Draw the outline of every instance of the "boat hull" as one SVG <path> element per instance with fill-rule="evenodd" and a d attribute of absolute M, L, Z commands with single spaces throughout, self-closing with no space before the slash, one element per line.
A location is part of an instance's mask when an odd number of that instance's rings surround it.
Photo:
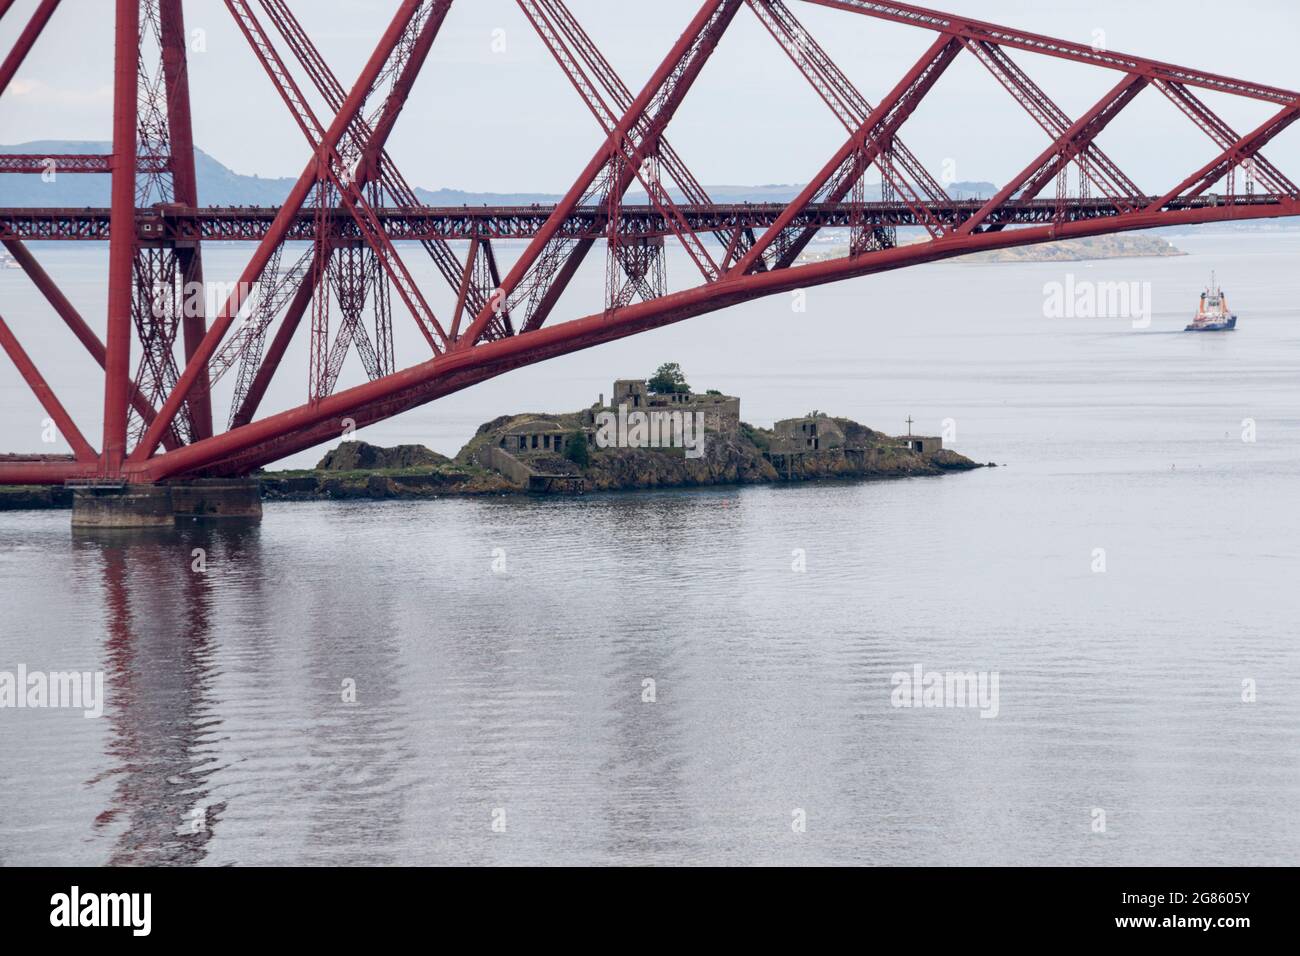
<path fill-rule="evenodd" d="M 1237 318 L 1235 315 L 1222 322 L 1212 322 L 1198 325 L 1194 323 L 1185 327 L 1184 331 L 1191 332 L 1202 332 L 1225 331 L 1235 330 Z"/>

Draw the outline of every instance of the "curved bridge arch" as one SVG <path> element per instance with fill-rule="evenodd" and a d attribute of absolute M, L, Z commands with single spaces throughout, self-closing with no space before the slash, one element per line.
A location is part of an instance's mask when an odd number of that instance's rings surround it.
<path fill-rule="evenodd" d="M 1299 93 L 901 4 L 848 0 L 805 0 L 845 12 L 905 23 L 936 34 L 924 54 L 877 105 L 863 98 L 782 0 L 706 0 L 642 91 L 630 92 L 561 0 L 515 0 L 605 133 L 602 145 L 555 207 L 436 209 L 420 205 L 384 146 L 454 0 L 402 0 L 356 83 L 344 89 L 283 0 L 226 0 L 226 5 L 311 149 L 309 159 L 284 206 L 263 211 L 200 208 L 195 187 L 181 0 L 117 0 L 113 154 L 55 157 L 60 172 L 112 172 L 113 198 L 110 210 L 0 210 L 0 238 L 106 374 L 102 449 L 89 444 L 0 316 L 0 343 L 75 450 L 71 459 L 0 460 L 0 482 L 49 483 L 88 478 L 151 481 L 196 474 L 240 474 L 336 436 L 344 418 L 364 426 L 519 367 L 768 295 L 979 251 L 1154 227 L 1300 214 L 1300 190 L 1261 150 L 1300 116 Z M 848 138 L 788 204 L 714 204 L 666 138 L 670 120 L 742 6 L 754 14 L 843 125 Z M 904 123 L 959 54 L 976 57 L 1046 132 L 1050 144 L 988 200 L 953 201 L 900 140 Z M 1217 155 L 1159 195 L 1145 195 L 1096 144 L 1100 132 L 1148 86 L 1165 96 L 1215 143 Z M 107 338 L 102 343 L 26 248 L 39 239 L 108 240 L 110 252 Z M 1064 114 L 1012 58 L 1008 50 L 1073 60 L 1118 74 L 1115 86 L 1076 120 Z M 223 239 L 257 239 L 257 247 L 223 306 L 212 317 L 181 308 L 173 291 L 202 276 L 201 245 Z M 288 344 L 310 315 L 309 401 L 258 419 L 257 408 Z M 604 308 L 585 317 L 547 324 L 561 292 L 598 242 L 606 252 Z M 416 240 L 455 293 L 454 311 L 436 316 L 394 244 Z M 1277 108 L 1265 123 L 1241 135 L 1199 99 L 1198 88 L 1259 100 Z M 432 355 L 398 370 L 390 333 L 393 302 L 416 323 Z M 60 2 L 43 0 L 0 69 L 2 92 Z M 670 295 L 663 284 L 663 244 L 679 241 L 703 281 Z M 849 252 L 840 258 L 799 265 L 799 253 L 823 227 L 849 230 Z M 212 424 L 211 383 L 237 366 L 239 375 L 228 429 L 217 433 Z M 338 370 L 352 349 L 361 357 L 370 381 L 338 392 Z M 527 237 L 528 245 L 507 271 L 498 267 L 492 241 Z M 42 172 L 50 157 L 0 156 L 0 172 Z M 863 180 L 871 167 L 880 174 L 882 197 L 868 201 Z M 925 229 L 925 241 L 898 246 L 899 226 Z M 289 263 L 284 243 L 309 240 L 308 253 Z M 334 114 L 316 116 L 307 84 Z M 627 191 L 639 185 L 648 202 L 625 204 Z M 137 372 L 129 372 L 133 341 L 141 354 Z M 469 240 L 463 260 L 447 243 Z M 331 337 L 331 308 L 342 316 Z"/>

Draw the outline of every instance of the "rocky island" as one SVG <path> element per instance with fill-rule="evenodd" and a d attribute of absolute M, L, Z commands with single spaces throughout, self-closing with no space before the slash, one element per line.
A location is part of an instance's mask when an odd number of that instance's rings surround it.
<path fill-rule="evenodd" d="M 526 413 L 502 416 L 483 424 L 453 459 L 416 445 L 384 449 L 361 442 L 345 442 L 332 451 L 312 470 L 262 473 L 263 498 L 274 500 L 421 498 L 448 495 L 519 493 L 564 493 L 851 478 L 929 476 L 981 467 L 977 463 L 943 446 L 939 436 L 889 436 L 852 420 L 815 411 L 776 423 L 768 430 L 740 420 L 740 399 L 713 391 L 692 393 L 674 363 L 662 367 L 651 380 L 617 379 L 608 403 L 603 395 L 589 408 L 569 413 Z"/>
<path fill-rule="evenodd" d="M 859 478 L 933 476 L 982 466 L 950 449 L 937 436 L 891 436 L 847 418 L 816 411 L 775 422 L 771 429 L 757 427 L 740 419 L 740 398 L 715 391 L 692 392 L 676 364 L 668 363 L 649 380 L 617 379 L 608 402 L 603 394 L 588 408 L 569 413 L 525 413 L 501 416 L 483 424 L 453 459 L 418 444 L 384 448 L 360 441 L 343 441 L 310 469 L 266 471 L 257 473 L 264 501 L 423 499 L 452 495 L 522 494 L 580 494 L 585 492 Z M 67 488 L 0 487 L 0 510 L 71 507 L 71 492 Z"/>
<path fill-rule="evenodd" d="M 1166 240 L 1154 235 L 1138 234 L 1114 234 L 1103 236 L 1065 240 L 1031 245 L 996 249 L 954 257 L 951 261 L 972 264 L 1024 262 L 1061 262 L 1150 257 L 1176 257 L 1188 254 Z M 843 257 L 849 253 L 847 244 L 803 253 L 799 259 L 800 264 Z M 899 245 L 909 245 L 926 240 L 920 236 L 900 240 Z"/>
<path fill-rule="evenodd" d="M 1041 262 L 1059 262 L 1151 257 L 1179 257 L 1187 254 L 1166 240 L 1153 235 L 1131 234 L 1114 234 L 1103 236 L 1066 240 L 1038 245 L 1014 247 L 981 252 L 959 257 L 954 261 L 969 263 Z"/>

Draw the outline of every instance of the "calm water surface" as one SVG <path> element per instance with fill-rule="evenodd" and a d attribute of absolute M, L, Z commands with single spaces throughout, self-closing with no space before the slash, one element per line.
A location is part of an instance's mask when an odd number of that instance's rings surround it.
<path fill-rule="evenodd" d="M 745 419 L 761 424 L 817 406 L 895 432 L 909 413 L 926 433 L 955 418 L 959 450 L 1007 466 L 944 478 L 597 495 L 577 500 L 495 499 L 269 505 L 259 528 L 201 528 L 131 537 L 73 537 L 66 512 L 0 514 L 0 669 L 104 670 L 108 703 L 102 720 L 58 710 L 0 710 L 0 863 L 507 863 L 1228 864 L 1294 863 L 1300 855 L 1300 508 L 1300 282 L 1294 269 L 1300 237 L 1195 235 L 1176 241 L 1194 254 L 1173 260 L 983 267 L 941 264 L 810 291 L 805 314 L 780 297 L 519 372 L 369 431 L 371 441 L 415 440 L 452 453 L 481 420 L 522 408 L 559 410 L 587 404 L 614 379 L 678 359 L 696 384 L 741 394 Z M 1041 289 L 1070 271 L 1079 279 L 1151 281 L 1155 311 L 1150 329 L 1133 331 L 1127 319 L 1045 320 Z M 891 707 L 891 675 L 919 664 L 931 670 L 997 671 L 1000 713 Z M 1243 319 L 1233 336 L 1178 335 L 1212 266 Z M 3 378 L 2 444 L 28 448 L 29 415 L 13 377 Z M 207 573 L 191 571 L 193 549 L 207 551 Z M 1257 442 L 1241 441 L 1244 418 L 1256 421 Z M 1105 548 L 1106 573 L 1093 572 L 1094 548 Z M 1255 682 L 1257 701 L 1242 702 L 1243 680 Z M 1106 832 L 1093 833 L 1094 809 L 1105 810 Z M 792 831 L 793 811 L 806 813 L 807 832 Z"/>

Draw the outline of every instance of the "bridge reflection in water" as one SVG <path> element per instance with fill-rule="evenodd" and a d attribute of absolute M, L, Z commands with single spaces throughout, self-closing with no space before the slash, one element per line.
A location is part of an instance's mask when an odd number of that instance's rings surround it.
<path fill-rule="evenodd" d="M 110 766 L 86 782 L 99 793 L 110 784 L 108 805 L 95 817 L 94 830 L 111 838 L 113 847 L 106 862 L 113 865 L 193 864 L 204 860 L 207 844 L 226 807 L 209 799 L 208 779 L 214 767 L 205 746 L 221 724 L 212 714 L 211 684 L 214 679 L 212 622 L 213 608 L 205 575 L 191 571 L 191 562 L 183 559 L 193 548 L 245 559 L 256 553 L 257 528 L 228 526 L 172 532 L 121 532 L 106 536 L 74 535 L 78 564 L 100 577 L 106 624 L 104 667 L 110 736 L 105 751 Z"/>
<path fill-rule="evenodd" d="M 74 534 L 77 567 L 97 570 L 105 619 L 106 767 L 86 780 L 86 786 L 108 800 L 94 818 L 95 842 L 111 840 L 108 863 L 130 865 L 191 864 L 205 860 L 212 837 L 224 831 L 235 841 L 259 839 L 258 829 L 275 829 L 275 843 L 300 842 L 300 863 L 334 859 L 334 848 L 347 843 L 352 863 L 391 863 L 393 850 L 381 841 L 356 844 L 356 827 L 391 833 L 400 817 L 402 797 L 390 786 L 409 763 L 394 717 L 395 660 L 391 626 L 375 615 L 349 623 L 292 618 L 271 605 L 285 602 L 287 581 L 266 570 L 258 523 L 223 522 L 159 531 Z M 300 660 L 285 659 L 282 627 L 300 627 L 311 633 Z M 366 706 L 350 707 L 343 700 L 345 679 L 362 689 Z M 226 825 L 228 801 L 263 811 Z M 323 682 L 307 676 L 321 671 L 332 675 Z M 222 780 L 221 796 L 214 796 L 213 779 Z M 226 644 L 218 650 L 218 618 Z M 293 693 L 281 693 L 285 681 L 297 685 Z"/>
<path fill-rule="evenodd" d="M 29 518 L 20 560 L 2 565 L 20 633 L 0 633 L 5 658 L 53 669 L 94 665 L 107 671 L 105 718 L 39 711 L 0 713 L 0 849 L 6 862 L 388 863 L 723 862 L 1025 863 L 1282 862 L 1298 850 L 1284 823 L 1300 781 L 1291 726 L 1300 714 L 1297 649 L 1285 639 L 1289 606 L 1260 599 L 1245 607 L 1204 586 L 1202 570 L 1230 532 L 1268 543 L 1238 557 L 1233 571 L 1267 594 L 1290 573 L 1274 556 L 1290 534 L 1287 469 L 1254 479 L 1258 507 L 1212 524 L 1165 521 L 1158 562 L 1143 575 L 1093 578 L 1061 541 L 1081 536 L 1079 517 L 1108 509 L 1119 526 L 1196 507 L 1214 478 L 1142 480 L 1117 463 L 1111 417 L 1056 482 L 1021 467 L 937 479 L 588 496 L 584 499 L 276 505 L 258 527 L 69 542 L 59 514 Z M 906 710 L 891 706 L 891 674 L 915 667 L 1001 672 L 1000 712 L 990 721 L 969 710 Z M 1243 706 L 1235 696 L 1244 672 L 1279 695 L 1268 708 Z M 1090 806 L 1104 805 L 1123 839 L 1098 839 L 1088 828 Z M 1079 588 L 1104 588 L 1104 597 L 1073 617 L 1059 610 Z M 1121 443 L 1140 459 L 1147 435 L 1139 421 Z M 790 547 L 807 549 L 808 573 L 792 573 Z M 655 543 L 631 559 L 625 542 L 650 536 Z M 207 550 L 207 573 L 189 570 L 197 547 Z M 791 831 L 793 810 L 807 811 L 807 832 Z M 504 548 L 507 566 L 492 572 L 492 548 Z"/>

